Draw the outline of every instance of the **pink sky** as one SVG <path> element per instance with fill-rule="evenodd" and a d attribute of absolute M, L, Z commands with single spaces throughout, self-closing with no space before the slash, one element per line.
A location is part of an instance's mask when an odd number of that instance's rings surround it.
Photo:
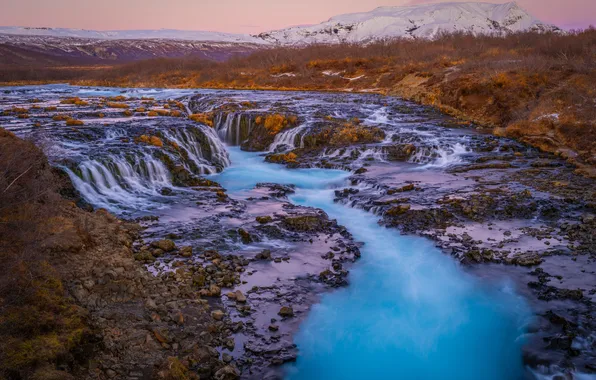
<path fill-rule="evenodd" d="M 318 23 L 338 14 L 367 11 L 379 6 L 388 5 L 403 5 L 428 2 L 421 0 L 224 0 L 0 0 L 0 26 L 29 26 L 60 27 L 105 30 L 128 29 L 156 29 L 165 28 L 195 30 L 207 30 L 240 33 L 255 33 L 289 26 Z M 518 4 L 543 21 L 555 24 L 564 28 L 582 28 L 592 24 L 596 26 L 596 0 L 517 0 Z M 503 3 L 508 1 L 494 0 L 487 2 Z"/>

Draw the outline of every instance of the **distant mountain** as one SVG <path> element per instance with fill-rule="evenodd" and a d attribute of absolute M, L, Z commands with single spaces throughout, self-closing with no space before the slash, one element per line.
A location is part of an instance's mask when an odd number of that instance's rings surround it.
<path fill-rule="evenodd" d="M 34 36 L 62 37 L 86 39 L 117 40 L 143 40 L 147 39 L 156 40 L 162 39 L 194 41 L 262 44 L 265 43 L 262 39 L 244 34 L 238 34 L 203 31 L 190 31 L 169 29 L 151 30 L 133 30 L 111 31 L 98 31 L 77 29 L 59 28 L 27 27 L 4 27 L 0 26 L 0 34 L 9 35 Z"/>
<path fill-rule="evenodd" d="M 170 39 L 138 39 L 95 39 L 72 37 L 65 37 L 26 35 L 14 35 L 0 34 L 0 63 L 5 64 L 53 65 L 60 64 L 65 65 L 108 63 L 118 63 L 165 57 L 169 58 L 184 57 L 194 57 L 218 61 L 226 60 L 235 55 L 247 55 L 263 47 L 263 43 L 256 44 L 252 43 L 193 41 Z"/>
<path fill-rule="evenodd" d="M 439 32 L 453 32 L 462 31 L 477 34 L 489 34 L 530 30 L 543 31 L 559 31 L 557 26 L 542 23 L 513 2 L 500 4 L 469 2 L 467 3 L 443 3 L 409 6 L 379 7 L 369 12 L 346 14 L 333 17 L 327 21 L 316 25 L 283 29 L 260 34 L 256 36 L 271 43 L 284 44 L 332 43 L 345 42 L 367 42 L 380 39 L 402 37 L 434 38 Z"/>
<path fill-rule="evenodd" d="M 57 28 L 0 27 L 0 64 L 65 64 L 122 62 L 161 57 L 183 57 L 190 56 L 216 60 L 225 60 L 234 55 L 244 55 L 265 47 L 275 45 L 299 45 L 312 43 L 365 42 L 395 37 L 432 38 L 443 32 L 467 31 L 476 34 L 504 33 L 527 30 L 544 31 L 560 31 L 556 26 L 545 24 L 531 16 L 514 2 L 503 4 L 471 3 L 446 3 L 377 8 L 369 12 L 338 15 L 320 24 L 308 26 L 299 26 L 259 34 L 255 36 L 215 32 L 174 30 L 168 29 L 154 30 L 103 31 Z"/>

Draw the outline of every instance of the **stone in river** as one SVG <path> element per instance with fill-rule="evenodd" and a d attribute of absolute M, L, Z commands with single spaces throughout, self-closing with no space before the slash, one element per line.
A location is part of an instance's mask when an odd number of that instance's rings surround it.
<path fill-rule="evenodd" d="M 281 316 L 284 317 L 292 317 L 294 314 L 293 308 L 288 306 L 285 306 L 281 307 L 279 312 L 277 313 Z"/>

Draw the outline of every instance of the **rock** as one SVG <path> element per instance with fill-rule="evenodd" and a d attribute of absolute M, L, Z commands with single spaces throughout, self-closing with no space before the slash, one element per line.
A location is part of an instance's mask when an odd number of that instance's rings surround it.
<path fill-rule="evenodd" d="M 142 251 L 134 255 L 134 259 L 138 261 L 140 261 L 144 263 L 150 263 L 155 261 L 156 260 L 154 256 L 148 251 Z"/>
<path fill-rule="evenodd" d="M 290 216 L 285 217 L 284 221 L 284 225 L 288 230 L 295 231 L 304 232 L 315 231 L 319 231 L 328 224 L 324 217 L 316 214 L 310 214 L 312 215 Z"/>
<path fill-rule="evenodd" d="M 163 330 L 153 329 L 152 331 L 155 338 L 158 342 L 163 343 L 167 343 L 169 342 L 169 338 L 167 334 L 167 331 Z"/>
<path fill-rule="evenodd" d="M 209 293 L 211 297 L 221 296 L 221 288 L 215 285 L 211 285 L 209 288 Z"/>
<path fill-rule="evenodd" d="M 167 196 L 172 195 L 173 191 L 171 188 L 162 188 L 160 191 L 161 194 L 165 196 Z"/>
<path fill-rule="evenodd" d="M 244 244 L 248 244 L 252 242 L 253 240 L 251 236 L 247 231 L 242 228 L 238 229 L 238 234 L 240 235 L 241 239 Z"/>
<path fill-rule="evenodd" d="M 269 223 L 273 221 L 273 218 L 270 216 L 258 216 L 257 218 L 256 216 L 256 221 L 261 224 L 265 224 Z"/>
<path fill-rule="evenodd" d="M 201 274 L 200 274 L 192 276 L 192 280 L 194 285 L 201 287 L 205 285 L 206 279 L 205 275 Z"/>
<path fill-rule="evenodd" d="M 522 266 L 530 266 L 539 265 L 543 261 L 541 257 L 536 254 L 527 254 L 523 255 L 519 255 L 513 259 L 513 264 L 516 264 Z"/>
<path fill-rule="evenodd" d="M 411 191 L 415 189 L 415 185 L 413 184 L 409 184 L 399 188 L 395 189 L 391 189 L 387 191 L 388 196 L 389 195 L 392 195 L 396 193 L 405 192 Z"/>
<path fill-rule="evenodd" d="M 279 330 L 279 326 L 272 324 L 270 325 L 269 325 L 268 329 L 271 331 L 277 331 Z"/>
<path fill-rule="evenodd" d="M 212 318 L 218 321 L 221 321 L 224 317 L 225 315 L 223 311 L 219 310 L 215 310 L 211 312 L 211 314 Z"/>
<path fill-rule="evenodd" d="M 260 260 L 271 260 L 271 251 L 267 249 L 266 249 L 262 251 L 255 256 L 255 259 Z"/>
<path fill-rule="evenodd" d="M 284 185 L 273 183 L 257 183 L 255 188 L 269 188 L 271 196 L 278 197 L 286 197 L 287 195 L 295 192 L 295 185 Z"/>
<path fill-rule="evenodd" d="M 235 298 L 237 302 L 244 303 L 248 300 L 247 299 L 245 295 L 239 290 L 235 290 L 237 291 L 233 294 L 235 294 Z"/>
<path fill-rule="evenodd" d="M 405 213 L 410 210 L 411 206 L 409 205 L 400 205 L 393 207 L 386 211 L 385 215 L 390 216 L 397 216 Z"/>
<path fill-rule="evenodd" d="M 148 298 L 145 303 L 145 305 L 148 309 L 153 310 L 157 309 L 157 306 L 154 300 L 150 298 Z"/>
<path fill-rule="evenodd" d="M 294 312 L 292 307 L 286 306 L 282 306 L 284 307 L 281 307 L 279 312 L 277 313 L 281 316 L 285 318 L 286 317 L 292 317 L 294 316 Z"/>
<path fill-rule="evenodd" d="M 214 378 L 216 380 L 235 380 L 239 378 L 240 374 L 238 370 L 234 367 L 231 365 L 227 365 L 220 369 L 215 373 Z"/>
<path fill-rule="evenodd" d="M 180 247 L 180 255 L 187 258 L 192 256 L 192 247 L 190 246 Z"/>
<path fill-rule="evenodd" d="M 165 252 L 171 252 L 175 250 L 176 249 L 176 245 L 175 244 L 172 240 L 168 239 L 161 239 L 163 240 L 153 241 L 151 244 L 152 247 L 161 249 Z"/>

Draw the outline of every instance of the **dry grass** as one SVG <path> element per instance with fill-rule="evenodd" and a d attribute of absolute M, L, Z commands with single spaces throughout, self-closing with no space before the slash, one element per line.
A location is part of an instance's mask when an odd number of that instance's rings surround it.
<path fill-rule="evenodd" d="M 59 275 L 49 263 L 51 257 L 47 249 L 49 239 L 56 240 L 66 228 L 73 227 L 71 223 L 65 223 L 61 209 L 66 203 L 58 194 L 60 181 L 53 173 L 43 153 L 31 143 L 20 140 L 4 129 L 0 129 L 0 160 L 2 171 L 0 178 L 0 257 L 4 268 L 0 273 L 0 377 L 17 379 L 34 377 L 43 366 L 50 365 L 66 355 L 80 342 L 87 330 L 84 320 L 84 313 L 66 297 Z"/>

